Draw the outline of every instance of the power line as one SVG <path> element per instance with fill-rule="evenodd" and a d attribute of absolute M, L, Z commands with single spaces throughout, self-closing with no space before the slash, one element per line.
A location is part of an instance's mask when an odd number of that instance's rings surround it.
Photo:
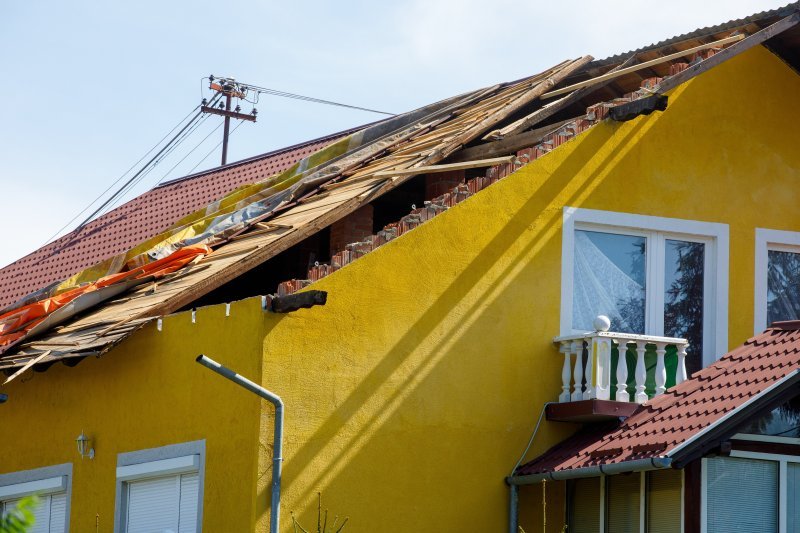
<path fill-rule="evenodd" d="M 115 197 L 110 198 L 105 207 L 97 212 L 92 218 L 96 216 L 101 216 L 113 208 L 117 203 L 121 199 L 145 178 L 165 159 L 187 139 L 193 132 L 197 130 L 209 116 L 205 115 L 198 120 L 179 138 L 173 142 L 163 154 L 155 160 L 147 167 L 146 166 L 136 180 L 130 181 L 121 188 L 115 193 Z"/>
<path fill-rule="evenodd" d="M 248 88 L 256 92 L 260 93 L 312 102 L 329 105 L 347 108 L 369 112 L 391 116 L 395 116 L 397 114 L 364 107 L 341 103 L 302 95 L 261 87 L 250 85 L 244 85 Z"/>
<path fill-rule="evenodd" d="M 84 213 L 89 209 L 128 174 L 151 153 L 170 135 L 188 119 L 200 106 L 197 106 L 184 117 L 166 134 L 130 167 L 93 200 L 80 211 L 71 219 L 46 240 L 41 246 L 45 246 L 61 233 L 65 229 L 68 227 Z"/>
<path fill-rule="evenodd" d="M 155 186 L 160 185 L 170 174 L 176 168 L 189 156 L 198 148 L 213 134 L 221 127 L 222 127 L 223 123 L 220 123 L 210 132 L 198 143 L 179 161 L 165 174 L 158 181 Z M 233 131 L 235 131 L 241 123 L 240 122 Z"/>
<path fill-rule="evenodd" d="M 198 112 L 171 140 L 137 172 L 119 189 L 98 208 L 82 222 L 78 226 L 78 230 L 91 220 L 97 214 L 117 198 L 123 190 L 127 188 L 129 184 L 135 180 L 163 153 L 172 145 L 177 138 L 202 116 L 202 112 Z"/>
<path fill-rule="evenodd" d="M 397 114 L 364 107 L 347 104 L 288 92 L 274 89 L 236 82 L 235 80 L 223 78 L 218 78 L 221 80 L 227 80 L 234 84 L 237 88 L 243 92 L 250 90 L 258 95 L 265 94 L 311 102 L 358 110 L 391 116 L 395 116 Z M 204 79 L 208 79 L 212 82 L 216 79 L 213 75 Z M 242 98 L 251 103 L 257 103 L 257 98 L 255 102 Z"/>
<path fill-rule="evenodd" d="M 218 148 L 222 145 L 222 141 L 221 141 L 210 151 L 191 169 L 187 175 L 191 175 L 195 170 L 199 166 Z M 233 129 L 230 134 L 231 136 L 245 121 L 241 121 Z"/>

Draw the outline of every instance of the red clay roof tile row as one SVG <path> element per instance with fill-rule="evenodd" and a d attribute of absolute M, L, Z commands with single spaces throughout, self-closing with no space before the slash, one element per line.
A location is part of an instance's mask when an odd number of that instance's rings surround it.
<path fill-rule="evenodd" d="M 736 409 L 800 367 L 800 322 L 777 324 L 724 356 L 717 362 L 698 372 L 690 379 L 643 405 L 631 416 L 622 422 L 601 426 L 589 426 L 517 470 L 517 476 L 568 470 L 584 467 L 667 455 L 680 444 Z"/>
<path fill-rule="evenodd" d="M 71 276 L 103 260 L 130 249 L 165 230 L 178 220 L 220 198 L 237 187 L 258 181 L 287 169 L 296 162 L 355 130 L 349 130 L 293 146 L 166 183 L 147 192 L 89 223 L 78 231 L 70 233 L 5 267 L 0 270 L 0 308 L 4 308 L 30 293 Z"/>

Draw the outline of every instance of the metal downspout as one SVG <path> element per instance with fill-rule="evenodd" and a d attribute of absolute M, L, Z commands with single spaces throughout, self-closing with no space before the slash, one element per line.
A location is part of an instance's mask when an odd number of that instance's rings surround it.
<path fill-rule="evenodd" d="M 509 533 L 518 533 L 518 485 L 509 484 L 509 521 Z"/>
<path fill-rule="evenodd" d="M 284 418 L 284 404 L 280 397 L 255 383 L 201 354 L 196 358 L 197 362 L 248 390 L 258 395 L 271 403 L 275 406 L 275 419 L 273 443 L 273 458 L 270 527 L 270 533 L 278 533 L 280 507 L 281 489 L 282 441 Z"/>

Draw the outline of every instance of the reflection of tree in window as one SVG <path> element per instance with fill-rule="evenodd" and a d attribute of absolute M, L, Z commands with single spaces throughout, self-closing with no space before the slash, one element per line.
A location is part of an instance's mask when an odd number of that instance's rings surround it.
<path fill-rule="evenodd" d="M 796 397 L 777 407 L 770 412 L 763 416 L 750 422 L 738 431 L 741 433 L 754 434 L 771 436 L 796 438 L 800 437 L 800 397 Z"/>
<path fill-rule="evenodd" d="M 794 320 L 800 318 L 800 254 L 796 253 L 770 250 L 768 254 L 768 290 L 767 307 L 768 323 L 785 320 Z"/>
<path fill-rule="evenodd" d="M 702 368 L 704 285 L 704 271 L 705 245 L 700 243 L 672 240 L 667 240 L 665 251 L 665 292 L 664 331 L 666 336 L 686 338 L 690 345 L 690 357 L 686 359 L 687 369 L 690 373 Z"/>
<path fill-rule="evenodd" d="M 636 297 L 619 298 L 617 301 L 617 308 L 621 318 L 628 326 L 628 331 L 641 334 L 645 332 L 645 300 L 644 295 Z M 630 257 L 630 272 L 637 273 L 645 273 L 646 242 L 643 238 L 641 241 L 630 243 L 635 250 L 627 252 Z M 644 279 L 642 279 L 641 283 L 644 288 Z"/>

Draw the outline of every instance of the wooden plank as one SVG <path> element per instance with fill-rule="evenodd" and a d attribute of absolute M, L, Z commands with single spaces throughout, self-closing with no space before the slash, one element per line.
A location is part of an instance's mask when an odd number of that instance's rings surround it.
<path fill-rule="evenodd" d="M 476 168 L 483 168 L 502 164 L 511 163 L 515 160 L 515 156 L 506 156 L 487 159 L 476 160 L 444 164 L 415 167 L 404 169 L 399 169 L 375 172 L 372 176 L 379 177 L 408 176 L 413 175 L 437 173 Z"/>
<path fill-rule="evenodd" d="M 506 127 L 491 133 L 485 138 L 494 135 L 496 139 L 518 134 L 545 120 L 563 109 L 581 100 L 593 92 L 611 83 L 612 79 L 609 78 L 576 90 L 556 101 L 551 104 L 537 110 L 520 120 Z M 620 71 L 626 69 L 636 61 L 634 54 L 622 63 L 610 71 L 609 73 Z"/>
<path fill-rule="evenodd" d="M 564 125 L 575 121 L 577 118 L 572 118 L 516 135 L 506 137 L 501 140 L 486 143 L 464 149 L 455 153 L 450 160 L 456 162 L 460 161 L 493 157 L 506 154 L 538 144 L 547 135 L 558 129 Z"/>
<path fill-rule="evenodd" d="M 745 35 L 739 34 L 715 41 L 711 43 L 699 45 L 694 47 L 631 66 L 614 72 L 610 72 L 600 76 L 559 89 L 542 94 L 540 99 L 546 99 L 577 90 L 583 87 L 593 85 L 599 82 L 614 79 L 629 73 L 685 56 L 695 52 L 717 47 L 721 46 L 728 43 L 739 41 L 744 39 Z"/>
<path fill-rule="evenodd" d="M 18 370 L 4 381 L 3 385 L 6 385 L 22 374 L 30 368 L 45 358 L 51 353 L 51 350 L 46 350 L 35 357 L 31 359 L 26 363 Z"/>
<path fill-rule="evenodd" d="M 696 76 L 749 49 L 797 25 L 800 20 L 800 13 L 796 12 L 757 32 L 704 60 L 691 66 L 679 73 L 664 79 L 657 88 L 657 92 L 666 92 Z"/>
<path fill-rule="evenodd" d="M 571 62 L 549 77 L 537 84 L 527 91 L 483 120 L 469 128 L 450 142 L 448 147 L 442 150 L 437 156 L 440 160 L 454 152 L 487 130 L 541 96 L 546 91 L 559 83 L 569 75 L 589 63 L 594 58 L 588 55 Z M 429 161 L 432 163 L 437 161 Z"/>

